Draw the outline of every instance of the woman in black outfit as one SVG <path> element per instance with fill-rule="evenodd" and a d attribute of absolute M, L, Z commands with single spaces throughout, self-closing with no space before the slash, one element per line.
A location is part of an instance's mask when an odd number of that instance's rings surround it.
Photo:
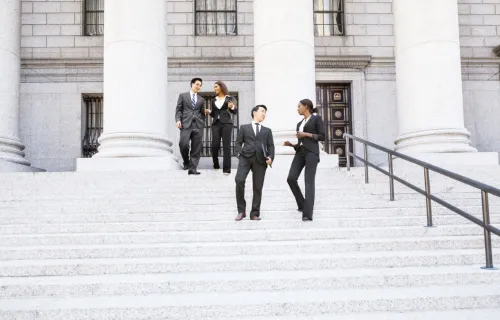
<path fill-rule="evenodd" d="M 216 98 L 212 104 L 211 109 L 206 109 L 205 114 L 210 115 L 213 119 L 211 127 L 212 131 L 212 141 L 211 150 L 213 161 L 213 165 L 214 169 L 220 169 L 218 156 L 220 148 L 221 139 L 222 137 L 223 149 L 223 174 L 231 174 L 231 137 L 233 126 L 232 114 L 234 114 L 236 109 L 234 103 L 234 99 L 230 96 L 226 85 L 221 80 L 214 83 L 214 90 L 216 94 Z"/>
<path fill-rule="evenodd" d="M 298 144 L 293 144 L 287 141 L 283 145 L 290 146 L 294 148 L 296 153 L 292 162 L 287 181 L 293 194 L 297 202 L 298 210 L 302 212 L 302 221 L 312 221 L 315 196 L 315 178 L 317 166 L 320 160 L 320 155 L 319 141 L 325 141 L 325 135 L 322 117 L 313 114 L 317 111 L 313 106 L 312 100 L 306 99 L 300 101 L 298 108 L 298 113 L 304 117 L 297 125 L 296 136 L 298 139 Z M 305 166 L 305 199 L 297 182 L 301 172 Z"/>

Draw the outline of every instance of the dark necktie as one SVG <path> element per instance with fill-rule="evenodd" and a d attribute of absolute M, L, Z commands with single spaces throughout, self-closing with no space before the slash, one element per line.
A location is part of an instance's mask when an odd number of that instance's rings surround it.
<path fill-rule="evenodd" d="M 256 123 L 256 138 L 258 136 L 260 132 L 259 127 L 260 129 L 260 124 L 258 123 Z"/>

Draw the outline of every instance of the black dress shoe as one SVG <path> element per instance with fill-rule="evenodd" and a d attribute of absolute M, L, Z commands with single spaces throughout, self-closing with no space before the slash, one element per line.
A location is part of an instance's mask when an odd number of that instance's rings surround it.
<path fill-rule="evenodd" d="M 302 208 L 298 208 L 297 211 L 302 212 L 303 212 L 303 209 Z"/>
<path fill-rule="evenodd" d="M 313 220 L 307 217 L 303 217 L 302 220 L 303 221 L 313 221 Z"/>
<path fill-rule="evenodd" d="M 189 165 L 184 164 L 183 166 L 183 170 L 188 170 L 189 169 Z"/>
<path fill-rule="evenodd" d="M 188 173 L 188 175 L 198 175 L 201 173 L 195 170 L 189 170 Z"/>
<path fill-rule="evenodd" d="M 231 174 L 231 170 L 223 170 L 223 174 Z"/>

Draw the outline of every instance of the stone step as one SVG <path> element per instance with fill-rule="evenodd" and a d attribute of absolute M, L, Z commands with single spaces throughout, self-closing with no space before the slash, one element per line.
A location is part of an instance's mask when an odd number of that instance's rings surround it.
<path fill-rule="evenodd" d="M 154 319 L 219 319 L 223 317 L 283 316 L 287 317 L 334 313 L 341 314 L 364 312 L 405 312 L 427 310 L 449 310 L 483 308 L 500 308 L 500 284 L 482 285 L 461 285 L 451 286 L 371 289 L 327 290 L 302 290 L 278 292 L 269 291 L 218 293 L 203 293 L 113 296 L 99 297 L 8 299 L 8 303 L 0 306 L 0 317 L 6 320 L 14 319 L 18 320 L 31 319 L 35 316 L 39 319 L 118 319 L 131 318 Z"/>
<path fill-rule="evenodd" d="M 0 292 L 1 298 L 60 297 L 143 295 L 160 294 L 214 292 L 267 291 L 308 290 L 331 290 L 365 288 L 411 287 L 415 286 L 422 287 L 439 285 L 443 286 L 454 285 L 500 283 L 500 271 L 487 271 L 480 269 L 480 265 L 470 266 L 429 267 L 425 268 L 412 267 L 402 268 L 354 269 L 284 271 L 207 273 L 188 273 L 132 275 L 67 276 L 59 277 L 10 277 L 2 279 L 2 285 Z"/>
<path fill-rule="evenodd" d="M 213 318 L 206 318 L 206 320 L 291 320 L 470 320 L 474 319 L 489 320 L 497 320 L 500 312 L 500 308 L 498 309 L 465 309 L 441 311 L 422 311 L 408 312 L 404 311 L 394 312 L 379 312 L 340 314 L 318 314 L 303 316 L 286 316 L 282 317 L 278 316 L 235 317 Z"/>
<path fill-rule="evenodd" d="M 466 225 L 441 226 L 434 228 L 426 228 L 422 226 L 413 226 L 350 228 L 322 228 L 318 224 L 316 228 L 298 229 L 268 229 L 246 230 L 200 231 L 143 232 L 118 232 L 96 233 L 48 234 L 30 234 L 0 235 L 0 242 L 3 247 L 14 247 L 44 245 L 82 245 L 105 244 L 109 245 L 129 243 L 128 244 L 176 243 L 199 242 L 216 242 L 275 241 L 310 240 L 359 239 L 390 238 L 394 239 L 404 237 L 462 236 L 479 235 L 483 234 L 483 229 L 473 223 Z M 259 223 L 259 221 L 246 221 L 241 223 Z"/>
<path fill-rule="evenodd" d="M 88 221 L 87 223 L 77 222 L 65 223 L 54 219 L 53 223 L 34 221 L 28 221 L 23 224 L 8 224 L 4 221 L 0 221 L 0 234 L 4 235 L 27 234 L 81 233 L 124 232 L 158 232 L 181 231 L 221 231 L 225 230 L 286 229 L 298 228 L 302 229 L 315 228 L 319 225 L 323 228 L 342 228 L 382 227 L 405 226 L 423 226 L 427 223 L 425 215 L 413 216 L 392 216 L 353 218 L 347 217 L 317 218 L 320 213 L 316 213 L 315 222 L 306 224 L 298 219 L 300 213 L 296 213 L 294 219 L 290 219 L 276 216 L 272 219 L 266 215 L 266 219 L 259 222 L 259 224 L 237 223 L 230 216 L 220 220 L 194 221 L 156 221 L 152 222 L 142 221 L 102 222 Z M 468 224 L 467 220 L 457 214 L 444 215 L 436 214 L 433 221 L 436 226 L 449 225 L 459 225 Z M 500 214 L 491 214 L 491 224 L 500 224 Z M 482 219 L 481 215 L 476 215 L 477 218 Z"/>
<path fill-rule="evenodd" d="M 188 211 L 177 211 L 167 212 L 162 208 L 153 208 L 149 210 L 142 208 L 132 208 L 116 209 L 107 207 L 93 212 L 88 210 L 83 212 L 58 212 L 50 211 L 42 214 L 34 211 L 20 211 L 15 214 L 0 212 L 0 225 L 53 223 L 85 223 L 89 222 L 98 223 L 121 222 L 186 222 L 209 221 L 232 221 L 236 215 L 236 209 L 234 208 L 214 212 L 200 211 L 196 212 Z M 338 218 L 385 218 L 390 217 L 394 218 L 419 216 L 422 220 L 421 224 L 424 225 L 426 220 L 426 212 L 424 208 L 370 208 L 348 209 L 314 209 L 314 221 L 309 224 L 316 225 L 323 219 Z M 301 219 L 301 213 L 295 210 L 266 210 L 261 211 L 262 221 L 291 220 Z M 433 217 L 443 216 L 448 217 L 462 217 L 448 209 L 436 206 L 433 210 Z M 476 207 L 462 208 L 476 217 L 482 217 L 481 208 Z M 462 218 L 464 223 L 468 223 L 468 219 Z M 496 212 L 492 213 L 492 217 L 497 216 Z"/>
<path fill-rule="evenodd" d="M 104 193 L 86 194 L 70 197 L 53 196 L 38 197 L 34 197 L 22 199 L 8 199 L 4 197 L 0 200 L 0 208 L 6 209 L 12 206 L 16 208 L 23 207 L 32 207 L 37 205 L 50 206 L 60 206 L 75 205 L 83 201 L 88 205 L 101 205 L 104 203 L 112 205 L 119 204 L 134 203 L 138 201 L 143 201 L 146 203 L 165 203 L 174 202 L 185 199 L 189 199 L 190 203 L 197 204 L 202 204 L 210 201 L 214 202 L 214 198 L 222 203 L 235 202 L 235 191 L 231 190 L 222 192 L 218 192 L 215 196 L 201 192 L 195 198 L 192 193 L 173 190 L 161 192 L 155 190 L 150 192 L 129 192 L 118 195 L 110 193 Z M 331 192 L 321 189 L 317 189 L 316 196 L 316 202 L 350 202 L 389 201 L 389 193 L 353 192 L 345 193 Z M 479 192 L 474 193 L 437 193 L 433 195 L 450 202 L 464 205 L 471 204 L 481 204 L 481 197 Z M 290 190 L 275 191 L 264 192 L 263 197 L 263 202 L 269 203 L 294 201 L 294 198 Z M 405 202 L 413 203 L 412 202 L 425 200 L 425 196 L 418 194 L 409 194 L 395 194 L 396 203 Z M 500 205 L 500 199 L 493 196 L 490 199 L 490 205 Z M 252 196 L 251 188 L 245 192 L 245 196 L 249 198 Z"/>
<path fill-rule="evenodd" d="M 247 255 L 271 255 L 309 253 L 330 253 L 379 251 L 430 250 L 467 249 L 484 249 L 484 237 L 479 236 L 442 236 L 398 238 L 396 242 L 393 238 L 368 239 L 303 240 L 299 241 L 247 241 L 221 242 L 168 243 L 110 244 L 72 245 L 44 245 L 22 246 L 0 246 L 0 260 L 61 259 L 94 259 L 117 258 L 143 258 L 189 256 L 224 256 Z M 500 237 L 493 238 L 493 248 L 500 248 Z"/>
<path fill-rule="evenodd" d="M 423 251 L 390 251 L 358 252 L 320 254 L 262 255 L 212 256 L 178 257 L 95 259 L 56 259 L 0 261 L 0 277 L 61 276 L 119 274 L 145 274 L 199 272 L 264 271 L 286 271 L 320 269 L 381 268 L 422 267 L 438 266 L 483 265 L 485 260 L 484 249 L 459 249 L 457 250 Z M 493 256 L 494 261 L 499 261 L 500 253 L 495 252 Z"/>
<path fill-rule="evenodd" d="M 172 212 L 236 212 L 236 200 L 230 201 L 213 203 L 213 200 L 209 199 L 198 201 L 203 203 L 194 204 L 190 204 L 188 199 L 177 200 L 178 202 L 159 201 L 143 202 L 139 199 L 130 201 L 116 202 L 111 204 L 104 201 L 100 203 L 94 203 L 90 202 L 83 204 L 79 202 L 69 204 L 59 203 L 55 203 L 51 205 L 44 205 L 41 203 L 38 205 L 26 205 L 20 204 L 1 209 L 1 214 L 12 215 L 17 215 L 25 213 L 49 214 L 62 213 L 121 213 L 144 212 L 154 213 L 155 212 L 165 213 Z M 318 210 L 328 210 L 333 211 L 337 210 L 358 209 L 398 209 L 402 210 L 411 209 L 415 209 L 422 210 L 425 205 L 425 198 L 418 200 L 397 201 L 393 202 L 381 200 L 337 202 L 319 200 L 315 204 L 315 212 Z M 274 200 L 264 199 L 261 206 L 262 212 L 273 211 L 294 211 L 298 208 L 294 200 L 273 202 Z M 481 205 L 475 201 L 461 200 L 450 203 L 471 214 L 481 214 Z M 490 205 L 490 213 L 500 212 L 500 205 Z M 448 210 L 433 202 L 433 209 L 439 209 Z M 247 196 L 247 210 L 249 210 L 251 205 L 251 198 Z"/>

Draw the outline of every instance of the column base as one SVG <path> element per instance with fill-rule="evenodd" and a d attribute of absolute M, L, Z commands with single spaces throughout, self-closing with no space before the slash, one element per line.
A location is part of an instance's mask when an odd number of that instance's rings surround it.
<path fill-rule="evenodd" d="M 8 161 L 7 161 L 0 159 L 0 173 L 22 172 L 45 172 L 45 170 L 43 169 L 32 167 L 28 165 L 25 165 Z"/>
<path fill-rule="evenodd" d="M 30 162 L 24 158 L 25 154 L 23 151 L 26 147 L 17 139 L 8 137 L 0 136 L 0 160 L 2 160 L 13 163 L 26 166 L 30 166 Z"/>
<path fill-rule="evenodd" d="M 171 157 L 173 153 L 172 147 L 172 142 L 167 139 L 163 136 L 145 133 L 110 133 L 106 134 L 102 134 L 98 141 L 99 141 L 100 145 L 98 149 L 98 153 L 94 155 L 94 158 L 108 158 L 131 157 Z"/>
<path fill-rule="evenodd" d="M 429 130 L 400 135 L 395 141 L 395 150 L 402 153 L 466 153 L 477 152 L 477 150 L 471 146 L 471 143 L 469 139 L 470 133 L 465 129 L 443 129 L 439 130 Z"/>
<path fill-rule="evenodd" d="M 105 171 L 158 171 L 177 170 L 181 169 L 180 164 L 176 162 L 172 156 L 165 157 L 134 157 L 112 158 L 79 158 L 76 162 L 76 171 L 80 172 Z"/>

